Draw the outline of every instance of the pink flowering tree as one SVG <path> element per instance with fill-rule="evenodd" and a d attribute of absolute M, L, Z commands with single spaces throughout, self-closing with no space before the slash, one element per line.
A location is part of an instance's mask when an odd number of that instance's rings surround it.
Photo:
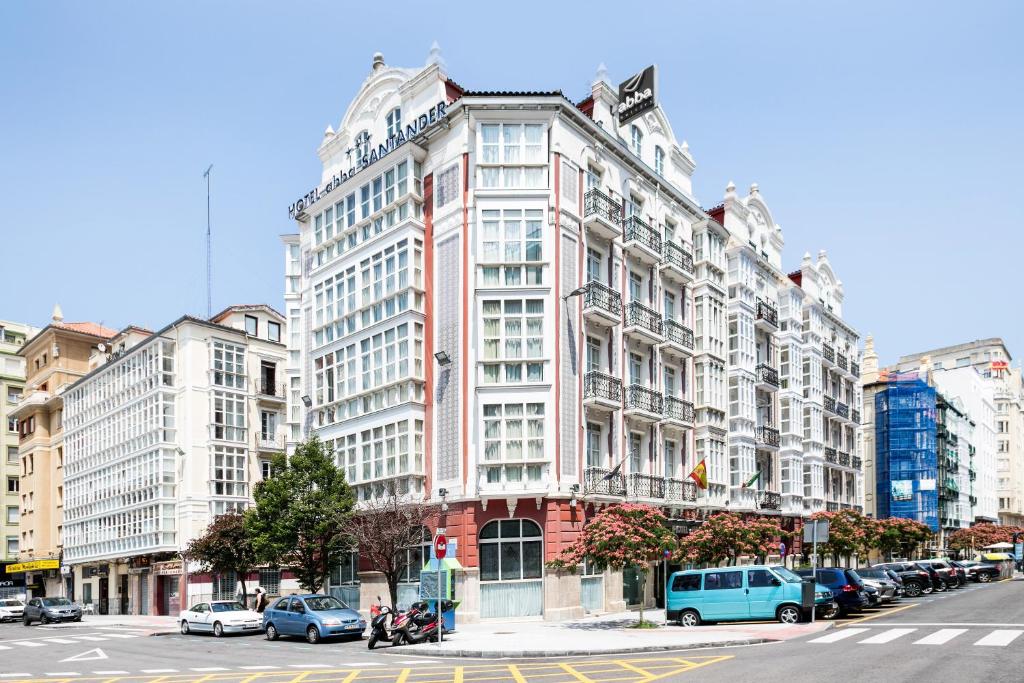
<path fill-rule="evenodd" d="M 738 513 L 720 513 L 710 517 L 705 523 L 680 540 L 676 561 L 683 563 L 718 565 L 725 561 L 734 566 L 738 557 L 744 555 L 757 557 L 762 563 L 769 554 L 777 553 L 779 541 L 790 541 L 792 534 L 782 529 L 776 518 L 756 517 L 746 519 Z"/>
<path fill-rule="evenodd" d="M 640 576 L 641 586 L 645 584 L 651 563 L 661 558 L 664 552 L 674 550 L 676 543 L 675 536 L 666 525 L 666 518 L 657 508 L 642 504 L 625 503 L 603 509 L 590 519 L 577 540 L 565 549 L 552 561 L 548 563 L 549 567 L 573 571 L 587 559 L 599 568 L 609 567 L 618 571 L 628 566 L 636 568 Z M 640 621 L 643 625 L 643 603 L 641 599 Z"/>
<path fill-rule="evenodd" d="M 877 539 L 878 530 L 874 527 L 874 522 L 853 509 L 846 509 L 835 512 L 820 512 L 813 514 L 811 518 L 815 520 L 825 519 L 829 521 L 829 538 L 827 542 L 819 545 L 819 564 L 821 556 L 832 555 L 834 565 L 840 565 L 840 558 L 845 558 L 848 565 L 850 557 L 856 554 L 866 555 Z"/>

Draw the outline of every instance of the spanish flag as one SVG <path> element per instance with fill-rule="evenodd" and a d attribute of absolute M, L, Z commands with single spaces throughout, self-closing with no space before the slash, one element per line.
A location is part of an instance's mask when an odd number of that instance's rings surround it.
<path fill-rule="evenodd" d="M 689 477 L 693 479 L 701 489 L 707 489 L 708 487 L 707 472 L 704 458 L 695 467 L 689 475 Z"/>

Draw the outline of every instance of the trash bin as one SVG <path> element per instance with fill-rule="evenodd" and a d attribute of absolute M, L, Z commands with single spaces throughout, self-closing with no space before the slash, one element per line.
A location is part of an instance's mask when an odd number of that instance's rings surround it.
<path fill-rule="evenodd" d="M 812 577 L 805 577 L 801 585 L 801 606 L 807 619 L 810 618 L 816 602 L 816 578 Z"/>
<path fill-rule="evenodd" d="M 441 600 L 439 606 L 436 600 L 432 604 L 442 618 L 444 627 L 446 633 L 455 631 L 455 609 L 458 603 L 450 600 Z"/>

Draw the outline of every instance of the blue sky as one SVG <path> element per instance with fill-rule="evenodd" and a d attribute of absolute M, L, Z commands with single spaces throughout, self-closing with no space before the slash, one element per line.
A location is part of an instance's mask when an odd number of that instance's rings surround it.
<path fill-rule="evenodd" d="M 214 309 L 231 303 L 282 302 L 283 257 L 278 235 L 291 231 L 286 207 L 320 178 L 315 150 L 328 123 L 336 126 L 379 49 L 391 65 L 419 66 L 436 38 L 453 79 L 472 89 L 561 89 L 574 100 L 585 96 L 599 62 L 607 63 L 614 84 L 650 63 L 658 63 L 662 104 L 697 160 L 694 193 L 706 207 L 718 202 L 729 179 L 743 191 L 755 180 L 786 235 L 787 268 L 797 268 L 801 254 L 826 249 L 846 289 L 845 317 L 864 334 L 873 332 L 883 363 L 913 350 L 999 335 L 1024 358 L 1024 327 L 1018 304 L 1024 226 L 1013 200 L 1024 185 L 1024 50 L 1020 49 L 1021 2 L 772 2 L 568 3 L 520 1 L 493 11 L 464 3 L 12 2 L 0 4 L 0 265 L 8 289 L 0 317 L 44 325 L 56 301 L 69 319 L 158 327 L 183 313 L 205 311 L 205 187 L 201 172 L 214 163 Z"/>

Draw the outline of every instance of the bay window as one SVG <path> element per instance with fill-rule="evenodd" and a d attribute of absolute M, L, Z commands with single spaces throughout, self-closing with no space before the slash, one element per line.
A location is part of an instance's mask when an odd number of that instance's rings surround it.
<path fill-rule="evenodd" d="M 547 186 L 546 124 L 493 123 L 480 125 L 480 154 L 478 164 L 480 171 L 479 185 L 483 188 L 543 188 Z"/>

